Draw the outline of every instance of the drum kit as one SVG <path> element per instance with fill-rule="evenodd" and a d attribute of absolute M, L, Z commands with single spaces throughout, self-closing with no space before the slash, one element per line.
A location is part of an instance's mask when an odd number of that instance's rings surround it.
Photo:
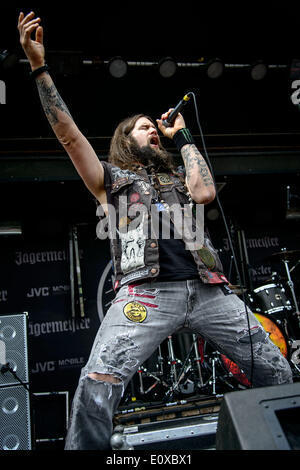
<path fill-rule="evenodd" d="M 183 332 L 168 337 L 159 347 L 157 351 L 141 366 L 131 382 L 126 400 L 138 399 L 144 402 L 172 402 L 172 400 L 194 395 L 220 396 L 227 391 L 232 391 L 251 387 L 251 383 L 241 369 L 223 354 L 213 348 L 200 337 L 194 334 Z M 300 315 L 292 277 L 292 273 L 300 263 L 300 250 L 288 251 L 284 249 L 268 257 L 270 261 L 279 260 L 284 264 L 286 276 L 280 276 L 277 272 L 273 272 L 271 277 L 265 284 L 250 291 L 239 286 L 230 286 L 237 295 L 242 297 L 259 321 L 271 339 L 288 361 L 292 369 L 294 381 L 300 380 Z M 290 266 L 291 261 L 297 261 L 291 269 Z"/>

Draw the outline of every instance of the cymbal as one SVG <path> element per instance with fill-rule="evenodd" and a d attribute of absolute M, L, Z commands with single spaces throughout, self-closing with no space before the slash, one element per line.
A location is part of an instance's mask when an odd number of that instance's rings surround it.
<path fill-rule="evenodd" d="M 279 258 L 287 260 L 294 259 L 298 257 L 300 258 L 300 250 L 291 250 L 287 251 L 283 251 L 274 253 L 271 255 L 266 258 L 268 259 Z"/>

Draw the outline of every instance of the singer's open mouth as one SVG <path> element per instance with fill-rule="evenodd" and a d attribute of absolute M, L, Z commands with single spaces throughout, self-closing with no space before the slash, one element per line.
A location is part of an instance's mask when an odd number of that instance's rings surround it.
<path fill-rule="evenodd" d="M 154 136 L 153 135 L 150 139 L 150 145 L 153 146 L 157 147 L 159 145 L 159 141 L 158 137 Z"/>

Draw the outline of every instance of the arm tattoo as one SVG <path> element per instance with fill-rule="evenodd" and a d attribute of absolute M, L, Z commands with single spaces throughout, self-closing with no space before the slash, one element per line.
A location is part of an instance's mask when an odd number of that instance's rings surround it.
<path fill-rule="evenodd" d="M 201 176 L 205 186 L 209 185 L 214 184 L 213 180 L 210 174 L 207 164 L 195 145 L 191 144 L 192 145 L 185 146 L 182 150 L 182 155 L 186 170 L 186 176 L 188 182 L 193 172 L 197 171 Z"/>
<path fill-rule="evenodd" d="M 58 111 L 65 112 L 72 120 L 72 117 L 67 107 L 58 92 L 53 82 L 49 80 L 50 76 L 47 72 L 47 78 L 44 77 L 37 80 L 37 84 L 40 97 L 43 108 L 51 126 L 55 126 L 59 122 Z"/>

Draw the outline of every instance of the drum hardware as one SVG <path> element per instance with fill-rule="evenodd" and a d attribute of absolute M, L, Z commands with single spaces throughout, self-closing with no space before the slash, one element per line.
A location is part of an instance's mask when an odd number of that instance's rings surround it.
<path fill-rule="evenodd" d="M 235 285 L 229 284 L 228 287 L 232 290 L 234 294 L 239 295 L 237 296 L 247 293 L 248 290 L 242 286 L 240 285 Z"/>
<path fill-rule="evenodd" d="M 217 352 L 214 352 L 211 359 L 212 369 L 212 375 L 210 380 L 209 383 L 212 387 L 212 395 L 216 395 L 216 366 L 217 356 Z"/>
<path fill-rule="evenodd" d="M 280 252 L 279 252 L 274 253 L 268 257 L 268 259 L 272 259 L 278 257 L 282 259 L 289 260 L 289 261 L 293 259 L 298 258 L 300 257 L 300 250 L 286 250 L 286 248 L 282 248 Z"/>
<path fill-rule="evenodd" d="M 249 298 L 254 305 L 256 310 L 262 313 L 269 314 L 273 314 L 287 310 L 293 310 L 290 302 L 287 298 L 285 294 L 285 290 L 283 286 L 279 284 L 272 283 L 258 287 L 259 288 L 254 289 L 252 296 L 249 296 Z"/>
<path fill-rule="evenodd" d="M 198 351 L 197 342 L 197 335 L 193 334 L 192 337 L 192 343 L 180 371 L 177 376 L 176 365 L 178 364 L 182 364 L 182 362 L 175 358 L 173 349 L 172 338 L 170 335 L 168 338 L 169 360 L 168 364 L 171 364 L 171 386 L 167 393 L 166 392 L 165 400 L 173 396 L 174 393 L 179 391 L 184 394 L 189 394 L 194 392 L 195 388 L 195 382 L 189 378 L 194 371 L 193 363 L 196 364 L 197 369 L 200 383 L 201 385 L 203 384 L 200 364 L 201 358 Z M 190 358 L 191 353 L 194 348 L 195 357 L 193 362 Z"/>
<path fill-rule="evenodd" d="M 192 343 L 189 351 L 185 359 L 181 370 L 177 382 L 173 383 L 172 391 L 179 389 L 183 393 L 191 393 L 195 390 L 195 386 L 202 388 L 204 384 L 202 375 L 201 366 L 202 359 L 199 353 L 198 346 L 198 338 L 196 334 L 192 334 Z M 190 360 L 190 355 L 194 349 L 194 358 Z M 194 380 L 190 379 L 191 374 L 194 374 Z M 185 379 L 184 383 L 181 382 Z M 181 361 L 178 362 L 181 363 Z"/>
<path fill-rule="evenodd" d="M 185 360 L 183 366 L 182 361 L 175 356 L 172 336 L 168 336 L 167 341 L 167 347 L 168 351 L 167 364 L 168 366 L 165 371 L 163 366 L 164 360 L 162 353 L 161 347 L 159 345 L 156 368 L 158 370 L 151 372 L 143 365 L 137 371 L 139 379 L 139 392 L 144 397 L 155 389 L 159 385 L 167 388 L 167 392 L 164 392 L 164 401 L 169 398 L 176 392 L 180 392 L 184 394 L 194 393 L 195 383 L 189 378 L 194 371 L 193 365 L 190 359 L 190 354 L 194 344 L 191 345 L 190 351 Z M 145 382 L 145 378 L 151 378 L 152 380 L 151 384 L 146 389 Z M 177 371 L 179 365 L 182 366 L 179 372 Z M 200 359 L 199 354 L 196 359 Z"/>
<path fill-rule="evenodd" d="M 300 258 L 295 265 L 290 269 L 290 273 L 292 273 L 295 268 L 300 264 Z"/>
<path fill-rule="evenodd" d="M 299 259 L 300 255 L 300 250 L 286 250 L 286 248 L 282 248 L 280 252 L 273 253 L 269 258 L 269 259 L 273 259 L 274 258 L 279 257 L 284 264 L 287 275 L 287 283 L 290 288 L 297 314 L 299 315 L 299 311 L 295 294 L 293 281 L 292 281 L 291 277 L 291 273 L 295 268 L 300 261 Z M 293 268 L 289 269 L 289 267 L 288 263 L 295 258 L 298 258 L 296 265 Z"/>
<path fill-rule="evenodd" d="M 282 309 L 286 317 L 282 320 L 277 319 L 277 323 L 284 323 L 284 327 L 287 338 L 289 338 L 289 345 L 294 344 L 293 338 L 298 336 L 299 333 L 295 335 L 293 320 L 293 316 L 297 324 L 296 330 L 300 327 L 300 317 L 299 308 L 295 292 L 294 285 L 291 274 L 300 262 L 299 258 L 300 256 L 300 250 L 287 250 L 286 248 L 282 248 L 280 252 L 274 253 L 267 258 L 270 259 L 279 258 L 283 262 L 287 276 L 285 280 L 291 294 L 292 300 L 292 304 L 288 299 L 284 299 L 285 309 Z M 281 295 L 285 298 L 285 291 L 280 283 L 280 279 L 277 273 L 272 273 L 272 280 L 277 281 L 277 286 L 281 286 Z M 290 360 L 299 373 L 299 369 L 296 365 L 298 360 L 298 356 L 296 350 L 291 356 Z M 298 259 L 296 263 L 291 269 L 288 263 L 296 258 Z M 270 310 L 266 312 L 271 314 L 280 312 L 280 309 L 275 312 Z M 275 296 L 276 302 L 278 302 L 278 296 Z M 266 286 L 262 286 L 260 289 L 266 288 Z M 288 316 L 292 314 L 292 318 Z"/>
<path fill-rule="evenodd" d="M 161 349 L 161 345 L 159 345 L 158 350 L 158 364 L 157 366 L 159 370 L 160 375 L 163 376 L 164 372 L 163 367 L 163 360 L 164 362 Z"/>
<path fill-rule="evenodd" d="M 289 287 L 291 293 L 295 311 L 293 315 L 297 317 L 299 328 L 300 326 L 300 316 L 299 309 L 295 293 L 294 284 L 291 277 L 291 273 L 295 268 L 300 261 L 299 259 L 300 255 L 300 250 L 286 250 L 286 248 L 282 248 L 280 252 L 276 252 L 269 257 L 269 259 L 279 258 L 284 263 L 285 269 L 287 276 L 287 284 Z M 298 258 L 296 265 L 290 269 L 289 266 L 289 261 L 296 259 L 294 258 Z"/>
<path fill-rule="evenodd" d="M 193 367 L 191 362 L 190 359 L 187 366 L 185 369 L 179 377 L 178 382 L 175 387 L 183 394 L 190 394 L 194 392 L 195 390 L 195 383 L 190 377 L 193 372 Z"/>
<path fill-rule="evenodd" d="M 295 350 L 291 355 L 291 361 L 295 366 L 297 369 L 299 373 L 300 371 L 299 367 L 296 366 L 299 364 L 300 364 L 300 340 L 293 340 L 291 346 L 291 350 L 295 349 Z"/>
<path fill-rule="evenodd" d="M 142 365 L 137 371 L 139 379 L 139 391 L 142 396 L 146 395 L 150 392 L 159 384 L 163 385 L 164 387 L 168 387 L 167 383 L 163 380 L 164 376 L 164 369 L 163 364 L 164 360 L 162 354 L 161 345 L 159 345 L 157 350 L 158 354 L 157 356 L 156 371 L 150 372 L 146 367 Z M 145 377 L 154 379 L 154 381 L 145 391 L 144 378 Z"/>
<path fill-rule="evenodd" d="M 294 304 L 296 311 L 293 313 L 298 317 L 299 327 L 300 325 L 300 315 L 296 297 L 294 288 L 294 284 L 291 277 L 289 267 L 288 265 L 289 261 L 288 259 L 284 258 L 283 261 L 286 271 L 288 279 L 287 283 L 290 288 Z"/>
<path fill-rule="evenodd" d="M 143 367 L 141 367 L 138 371 L 140 383 L 140 391 L 141 395 L 146 395 L 150 392 L 156 387 L 158 383 L 162 383 L 163 385 L 167 386 L 162 380 L 152 373 L 147 371 L 148 370 Z M 154 383 L 146 390 L 144 388 L 143 374 L 148 377 L 150 377 L 154 379 Z"/>
<path fill-rule="evenodd" d="M 207 392 L 209 395 L 213 395 L 217 397 L 223 396 L 223 393 L 217 393 L 217 387 L 218 383 L 222 383 L 224 386 L 226 388 L 221 390 L 225 393 L 229 390 L 233 390 L 237 387 L 228 381 L 232 376 L 231 372 L 229 372 L 222 366 L 221 355 L 218 351 L 214 350 L 209 353 L 203 364 L 204 370 L 208 371 L 209 377 L 203 385 L 203 389 L 208 386 Z"/>
<path fill-rule="evenodd" d="M 203 385 L 203 381 L 201 369 L 201 357 L 199 354 L 197 340 L 197 335 L 193 334 L 192 339 L 193 337 L 193 344 L 195 356 L 194 361 L 196 365 L 198 373 L 200 387 L 204 386 Z"/>
<path fill-rule="evenodd" d="M 182 362 L 176 358 L 174 353 L 172 336 L 168 336 L 168 344 L 169 358 L 168 363 L 171 367 L 171 373 L 170 371 L 171 380 L 174 384 L 174 381 L 176 384 L 177 380 L 177 374 L 176 365 Z"/>

